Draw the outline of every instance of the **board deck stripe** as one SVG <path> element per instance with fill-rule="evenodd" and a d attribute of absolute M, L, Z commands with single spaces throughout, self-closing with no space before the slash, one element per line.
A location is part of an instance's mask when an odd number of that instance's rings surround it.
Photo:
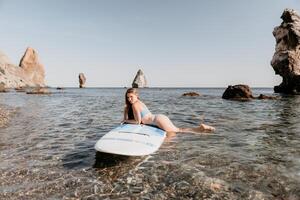
<path fill-rule="evenodd" d="M 109 140 L 120 141 L 133 142 L 142 144 L 153 147 L 154 145 L 148 142 L 144 142 L 131 139 L 117 138 L 104 138 L 101 140 Z"/>
<path fill-rule="evenodd" d="M 124 131 L 118 131 L 118 133 L 130 133 L 140 135 L 144 135 L 149 137 L 149 134 L 141 133 L 136 132 Z"/>

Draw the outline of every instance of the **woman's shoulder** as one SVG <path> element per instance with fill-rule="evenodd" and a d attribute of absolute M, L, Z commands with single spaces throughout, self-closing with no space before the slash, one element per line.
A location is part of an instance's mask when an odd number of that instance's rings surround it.
<path fill-rule="evenodd" d="M 143 103 L 140 101 L 138 101 L 133 104 L 131 105 L 135 108 L 142 108 L 143 107 Z"/>

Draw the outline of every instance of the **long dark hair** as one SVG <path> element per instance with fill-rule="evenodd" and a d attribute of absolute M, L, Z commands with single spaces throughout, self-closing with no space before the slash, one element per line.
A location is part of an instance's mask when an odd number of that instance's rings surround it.
<path fill-rule="evenodd" d="M 127 97 L 127 93 L 128 94 L 132 93 L 138 96 L 138 90 L 135 88 L 130 88 L 126 91 L 125 96 L 126 107 L 127 111 L 128 119 L 134 119 L 133 111 L 132 106 L 132 104 L 128 101 Z"/>

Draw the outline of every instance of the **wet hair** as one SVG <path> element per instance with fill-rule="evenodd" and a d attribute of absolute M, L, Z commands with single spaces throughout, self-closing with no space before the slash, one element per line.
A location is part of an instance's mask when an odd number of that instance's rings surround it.
<path fill-rule="evenodd" d="M 134 119 L 133 111 L 132 106 L 132 104 L 128 101 L 127 94 L 133 93 L 134 94 L 138 96 L 138 94 L 139 94 L 137 89 L 135 88 L 130 88 L 126 91 L 125 96 L 125 100 L 126 106 L 128 117 L 128 119 Z"/>

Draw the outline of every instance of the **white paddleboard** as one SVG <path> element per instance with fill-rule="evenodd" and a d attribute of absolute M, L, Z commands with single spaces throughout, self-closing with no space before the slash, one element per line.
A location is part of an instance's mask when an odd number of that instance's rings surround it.
<path fill-rule="evenodd" d="M 126 124 L 121 124 L 121 125 L 112 130 L 106 134 L 100 139 L 99 139 L 95 145 L 95 149 L 98 151 L 107 153 L 123 155 L 130 156 L 140 156 L 147 155 L 153 153 L 159 149 L 164 140 L 166 136 L 166 132 L 163 130 L 156 127 L 146 125 Z"/>

